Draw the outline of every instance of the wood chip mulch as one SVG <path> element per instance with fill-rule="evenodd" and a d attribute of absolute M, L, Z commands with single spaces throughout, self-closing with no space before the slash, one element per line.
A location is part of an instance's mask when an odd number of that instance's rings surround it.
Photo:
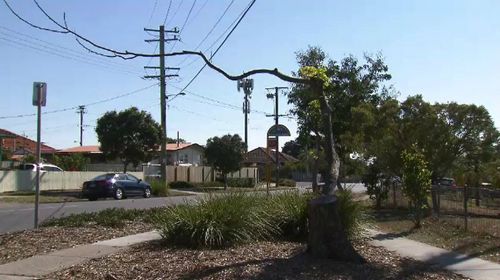
<path fill-rule="evenodd" d="M 106 227 L 95 225 L 90 225 L 83 227 L 42 227 L 37 230 L 28 230 L 0 235 L 0 264 L 8 263 L 36 255 L 43 254 L 58 250 L 74 247 L 78 245 L 93 243 L 98 241 L 111 239 L 128 235 L 145 232 L 152 230 L 152 225 L 136 221 L 127 223 L 124 227 L 116 228 Z"/>
<path fill-rule="evenodd" d="M 122 279 L 270 279 L 423 279 L 468 279 L 461 276 L 421 262 L 399 256 L 380 247 L 371 246 L 365 240 L 354 243 L 356 248 L 367 260 L 367 264 L 354 264 L 329 260 L 323 260 L 315 259 L 304 253 L 305 248 L 303 244 L 284 242 L 261 242 L 223 250 L 197 250 L 169 248 L 157 242 L 142 244 L 109 256 L 92 260 L 82 264 L 48 275 L 43 279 L 103 279 L 107 280 Z"/>

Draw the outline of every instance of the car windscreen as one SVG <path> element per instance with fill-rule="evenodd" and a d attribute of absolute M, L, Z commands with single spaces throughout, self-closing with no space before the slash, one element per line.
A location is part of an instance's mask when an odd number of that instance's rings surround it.
<path fill-rule="evenodd" d="M 100 181 L 112 179 L 114 176 L 114 174 L 103 174 L 105 175 L 101 175 L 96 177 L 91 180 L 92 181 Z"/>

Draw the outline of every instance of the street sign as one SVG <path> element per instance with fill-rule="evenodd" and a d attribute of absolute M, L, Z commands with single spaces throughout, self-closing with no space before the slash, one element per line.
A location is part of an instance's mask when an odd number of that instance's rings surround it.
<path fill-rule="evenodd" d="M 38 106 L 38 105 L 42 106 L 46 106 L 47 85 L 47 84 L 43 82 L 34 82 L 33 85 L 33 98 L 32 100 L 33 106 Z"/>
<path fill-rule="evenodd" d="M 277 137 L 286 136 L 291 136 L 291 134 L 289 130 L 286 126 L 279 124 L 278 125 L 274 125 L 268 130 L 267 134 L 268 138 L 270 136 L 279 136 Z"/>
<path fill-rule="evenodd" d="M 267 148 L 270 149 L 275 149 L 273 150 L 277 149 L 277 139 L 275 138 L 269 138 L 268 136 L 267 141 Z"/>

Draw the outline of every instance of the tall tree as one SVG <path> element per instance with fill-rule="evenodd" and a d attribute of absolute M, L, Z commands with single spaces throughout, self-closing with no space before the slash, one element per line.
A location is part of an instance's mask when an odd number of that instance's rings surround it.
<path fill-rule="evenodd" d="M 213 137 L 208 139 L 205 151 L 205 155 L 208 163 L 214 167 L 217 171 L 221 172 L 223 176 L 225 189 L 227 189 L 227 173 L 238 171 L 240 169 L 240 165 L 243 160 L 243 155 L 246 150 L 246 145 L 238 134 L 232 135 L 228 134 L 221 137 Z"/>
<path fill-rule="evenodd" d="M 355 147 L 351 145 L 352 133 L 359 124 L 353 123 L 352 108 L 367 102 L 376 104 L 389 92 L 381 85 L 392 77 L 387 73 L 388 69 L 380 56 L 375 57 L 365 56 L 365 60 L 362 64 L 353 56 L 345 57 L 339 62 L 327 58 L 323 50 L 318 47 L 309 47 L 308 49 L 297 53 L 297 61 L 300 68 L 298 76 L 323 81 L 315 86 L 308 86 L 301 84 L 294 85 L 289 95 L 289 103 L 294 105 L 292 112 L 296 114 L 299 120 L 299 130 L 304 130 L 305 135 L 315 130 L 322 134 L 324 138 L 323 144 L 326 154 L 326 158 L 330 166 L 324 184 L 337 186 L 340 169 L 340 161 L 345 159 L 353 152 Z M 308 116 L 313 112 L 312 108 L 318 104 L 321 120 L 313 122 Z"/>
<path fill-rule="evenodd" d="M 126 172 L 128 164 L 132 163 L 135 167 L 141 162 L 149 161 L 159 148 L 161 130 L 159 125 L 147 111 L 139 111 L 135 106 L 120 112 L 112 111 L 105 113 L 102 117 L 97 120 L 96 134 L 101 145 L 101 149 L 105 156 L 109 158 L 116 158 L 120 159 L 124 166 L 124 172 Z"/>

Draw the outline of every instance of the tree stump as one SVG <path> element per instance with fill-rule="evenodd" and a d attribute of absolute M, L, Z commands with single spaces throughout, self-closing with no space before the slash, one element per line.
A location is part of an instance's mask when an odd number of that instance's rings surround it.
<path fill-rule="evenodd" d="M 326 258 L 355 263 L 366 263 L 365 259 L 356 252 L 343 230 L 338 210 L 338 201 L 335 195 L 325 195 L 314 199 L 309 202 L 308 213 L 309 220 L 308 253 L 319 258 Z"/>

